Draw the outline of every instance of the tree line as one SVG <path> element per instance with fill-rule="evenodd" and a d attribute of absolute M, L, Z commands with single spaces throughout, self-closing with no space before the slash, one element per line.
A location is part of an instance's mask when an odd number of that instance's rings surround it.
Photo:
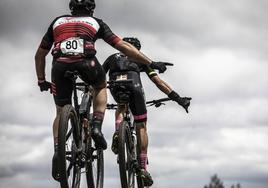
<path fill-rule="evenodd" d="M 225 188 L 224 184 L 223 183 L 219 177 L 218 178 L 217 174 L 216 174 L 212 176 L 210 180 L 210 183 L 209 184 L 204 186 L 204 188 Z M 235 184 L 231 185 L 231 187 L 229 188 L 242 188 L 240 184 L 241 183 L 239 183 Z"/>

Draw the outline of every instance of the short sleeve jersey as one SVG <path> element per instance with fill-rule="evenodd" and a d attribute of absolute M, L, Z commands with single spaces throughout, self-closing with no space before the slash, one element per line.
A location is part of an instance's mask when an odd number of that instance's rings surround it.
<path fill-rule="evenodd" d="M 132 59 L 130 59 L 126 56 L 125 55 L 120 53 L 116 53 L 108 57 L 103 64 L 103 67 L 106 73 L 109 71 L 109 76 L 110 76 L 114 73 L 131 71 L 138 72 L 136 73 L 140 74 L 140 72 L 145 72 L 150 78 L 156 75 L 158 75 L 157 74 L 154 69 L 150 68 L 149 66 L 138 62 Z"/>
<path fill-rule="evenodd" d="M 86 16 L 82 16 L 64 15 L 56 18 L 50 25 L 48 29 L 41 42 L 40 47 L 44 49 L 50 50 L 54 42 L 54 48 L 56 48 L 59 43 L 65 40 L 70 38 L 77 37 L 82 39 L 86 41 L 84 47 L 90 49 L 95 50 L 95 46 L 94 44 L 97 39 L 102 39 L 109 44 L 113 46 L 117 44 L 121 39 L 113 33 L 107 24 L 100 19 L 94 17 Z"/>

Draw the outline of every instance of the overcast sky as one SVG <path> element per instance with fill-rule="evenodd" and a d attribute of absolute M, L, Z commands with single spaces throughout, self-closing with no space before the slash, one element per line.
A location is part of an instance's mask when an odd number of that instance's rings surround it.
<path fill-rule="evenodd" d="M 155 181 L 154 188 L 180 187 L 197 188 L 208 184 L 211 176 L 217 173 L 227 188 L 239 182 L 243 188 L 268 188 L 268 88 L 267 60 L 268 52 L 268 27 L 267 16 L 268 0 L 170 0 L 166 1 L 146 0 L 98 0 L 95 15 L 105 21 L 118 36 L 136 36 L 142 41 L 142 51 L 152 59 L 172 62 L 176 65 L 160 76 L 182 96 L 189 96 L 193 98 L 189 114 L 185 113 L 177 104 L 170 102 L 158 109 L 148 108 L 148 127 L 150 143 L 149 150 L 149 169 Z M 41 93 L 37 86 L 34 65 L 34 55 L 42 37 L 49 25 L 55 17 L 68 12 L 68 0 L 0 0 L 0 55 L 1 59 L 0 78 L 0 188 L 35 188 L 60 187 L 51 177 L 51 159 L 53 151 L 52 132 L 51 127 L 55 112 L 52 96 L 48 93 Z M 119 178 L 116 158 L 109 149 L 105 153 L 105 188 L 119 187 Z M 147 100 L 165 97 L 146 76 L 142 76 Z M 110 148 L 113 131 L 113 112 L 107 111 L 103 127 Z M 112 53 L 117 52 L 101 40 L 97 44 L 97 56 L 101 63 Z M 47 78 L 50 81 L 51 56 L 49 55 L 46 68 Z"/>

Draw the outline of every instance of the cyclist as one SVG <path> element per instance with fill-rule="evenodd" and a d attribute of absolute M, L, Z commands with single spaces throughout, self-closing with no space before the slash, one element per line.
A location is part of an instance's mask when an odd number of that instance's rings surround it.
<path fill-rule="evenodd" d="M 187 113 L 191 98 L 187 97 L 180 97 L 168 84 L 161 80 L 157 73 L 150 66 L 142 64 L 138 61 L 132 59 L 125 55 L 121 53 L 117 53 L 108 57 L 104 63 L 103 67 L 107 74 L 109 70 L 109 79 L 112 80 L 133 79 L 133 84 L 130 90 L 130 99 L 129 106 L 132 113 L 134 117 L 134 122 L 136 123 L 138 140 L 141 144 L 140 153 L 140 161 L 142 177 L 144 180 L 144 186 L 150 186 L 154 183 L 150 174 L 147 170 L 147 157 L 148 139 L 146 127 L 147 116 L 147 112 L 145 102 L 142 84 L 140 76 L 140 72 L 145 72 L 148 76 L 161 91 L 168 95 L 169 98 L 175 101 L 185 109 Z M 118 136 L 119 124 L 123 121 L 123 117 L 122 113 L 126 110 L 126 106 L 120 103 L 118 97 L 119 93 L 117 90 L 111 89 L 111 93 L 113 97 L 118 104 L 118 108 L 115 113 L 115 132 L 113 136 L 112 151 L 116 154 L 118 154 Z M 135 47 L 140 50 L 141 46 L 140 42 L 137 38 L 128 37 L 122 39 Z"/>
<path fill-rule="evenodd" d="M 161 72 L 167 70 L 163 62 L 154 62 L 151 60 L 128 43 L 122 40 L 114 34 L 106 23 L 100 19 L 92 16 L 95 8 L 95 0 L 70 0 L 69 6 L 72 15 L 63 15 L 56 18 L 51 23 L 40 44 L 35 55 L 35 64 L 38 81 L 38 85 L 42 92 L 51 88 L 56 106 L 56 116 L 53 123 L 54 149 L 54 153 L 52 161 L 52 175 L 55 180 L 59 180 L 59 176 L 57 164 L 58 152 L 58 131 L 59 117 L 62 107 L 67 104 L 71 104 L 72 84 L 70 80 L 64 77 L 65 70 L 73 71 L 77 70 L 81 76 L 82 80 L 94 87 L 93 112 L 93 118 L 91 123 L 92 127 L 92 136 L 98 148 L 107 149 L 107 144 L 101 131 L 101 128 L 107 101 L 106 84 L 105 72 L 95 56 L 96 53 L 95 44 L 96 39 L 102 39 L 107 43 L 116 49 L 141 62 L 159 70 Z M 46 82 L 45 71 L 45 67 L 46 57 L 53 45 L 52 53 L 53 57 L 52 70 L 52 83 Z"/>

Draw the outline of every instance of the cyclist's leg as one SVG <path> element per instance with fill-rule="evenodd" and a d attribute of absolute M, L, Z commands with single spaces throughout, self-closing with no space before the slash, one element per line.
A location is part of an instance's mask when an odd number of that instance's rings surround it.
<path fill-rule="evenodd" d="M 143 180 L 144 186 L 150 186 L 153 184 L 153 180 L 149 172 L 148 171 L 147 166 L 148 156 L 147 158 L 148 142 L 148 136 L 146 126 L 146 120 L 142 121 L 135 122 L 136 124 L 137 139 L 139 147 L 138 150 L 139 158 L 139 162 L 141 169 L 141 177 Z"/>
<path fill-rule="evenodd" d="M 145 98 L 141 82 L 139 77 L 134 77 L 134 82 L 136 82 L 135 87 L 132 93 L 131 99 L 130 108 L 134 116 L 134 121 L 136 125 L 137 139 L 139 147 L 139 153 L 138 151 L 139 157 L 139 161 L 141 169 L 141 175 L 143 179 L 145 187 L 146 186 L 150 186 L 154 183 L 150 174 L 147 170 L 147 163 L 148 157 L 147 159 L 148 141 L 148 137 L 146 125 L 147 117 L 147 111 L 145 102 Z"/>
<path fill-rule="evenodd" d="M 59 179 L 58 167 L 57 163 L 58 157 L 58 135 L 59 121 L 60 115 L 62 108 L 65 104 L 70 104 L 71 102 L 72 89 L 72 85 L 71 81 L 65 78 L 64 79 L 64 74 L 68 67 L 68 65 L 61 63 L 57 62 L 53 62 L 51 77 L 52 75 L 52 91 L 56 108 L 56 116 L 53 122 L 53 131 L 54 149 L 54 153 L 52 161 L 52 175 L 54 179 L 58 181 Z"/>
<path fill-rule="evenodd" d="M 147 170 L 147 159 L 148 141 L 148 136 L 146 126 L 146 121 L 142 122 L 135 122 L 136 124 L 137 137 L 139 144 L 139 153 L 140 165 L 142 169 Z"/>
<path fill-rule="evenodd" d="M 145 102 L 145 98 L 141 81 L 139 76 L 135 74 L 130 74 L 130 75 L 134 82 L 134 85 L 132 90 L 131 99 L 129 105 L 131 110 L 134 117 L 134 122 L 136 123 L 137 135 L 139 146 L 140 162 L 141 168 L 146 170 L 147 162 L 147 158 L 148 138 L 146 126 L 147 116 L 147 111 Z"/>
<path fill-rule="evenodd" d="M 139 143 L 140 148 L 138 148 L 139 150 L 139 161 L 141 169 L 141 177 L 143 180 L 144 186 L 150 186 L 153 184 L 153 180 L 150 174 L 147 169 L 147 163 L 148 159 L 147 155 L 148 145 L 148 136 L 146 126 L 146 120 L 143 122 L 136 122 L 136 125 L 137 139 Z"/>
<path fill-rule="evenodd" d="M 119 129 L 119 125 L 123 120 L 123 114 L 126 110 L 126 104 L 122 104 L 118 98 L 118 95 L 117 97 L 119 91 L 115 88 L 113 88 L 109 91 L 111 91 L 111 94 L 116 102 L 117 102 L 118 106 L 118 107 L 115 112 L 115 131 L 118 131 Z M 121 74 L 122 73 L 116 73 L 110 76 L 110 80 L 115 81 L 117 76 Z"/>
<path fill-rule="evenodd" d="M 123 120 L 123 114 L 126 110 L 126 105 L 124 104 L 118 104 L 118 108 L 116 109 L 115 116 L 115 131 L 113 135 L 111 148 L 114 153 L 114 154 L 118 154 L 118 141 L 119 143 L 118 136 L 119 126 L 120 124 Z"/>
<path fill-rule="evenodd" d="M 105 72 L 100 64 L 96 58 L 91 58 L 93 59 L 88 59 L 81 63 L 81 65 L 78 70 L 80 73 L 84 81 L 92 85 L 94 89 L 93 102 L 93 115 L 91 123 L 92 127 L 92 138 L 93 138 L 95 142 L 97 147 L 102 147 L 100 148 L 105 149 L 107 148 L 107 144 L 101 131 L 102 124 L 106 108 L 107 102 L 107 96 L 106 81 Z"/>
<path fill-rule="evenodd" d="M 126 110 L 126 105 L 124 104 L 118 104 L 118 108 L 116 109 L 115 116 L 115 131 L 118 131 L 119 129 L 119 125 L 123 120 L 123 114 Z"/>
<path fill-rule="evenodd" d="M 52 67 L 51 77 L 52 81 L 52 92 L 54 99 L 54 100 L 56 107 L 56 116 L 53 123 L 53 129 L 54 143 L 57 143 L 58 128 L 59 120 L 59 116 L 61 112 L 62 107 L 67 104 L 71 104 L 72 88 L 72 83 L 69 79 L 64 77 L 65 71 L 72 68 L 71 67 L 71 66 L 65 63 L 58 62 L 54 61 Z"/>
<path fill-rule="evenodd" d="M 147 169 L 147 157 L 148 141 L 148 136 L 146 126 L 146 121 L 142 122 L 135 122 L 136 124 L 137 134 L 138 138 L 140 141 L 140 152 L 141 166 L 143 169 Z"/>
<path fill-rule="evenodd" d="M 55 151 L 58 144 L 58 131 L 59 123 L 60 115 L 62 108 L 61 106 L 56 105 L 56 116 L 53 122 L 53 133 L 54 147 Z"/>

